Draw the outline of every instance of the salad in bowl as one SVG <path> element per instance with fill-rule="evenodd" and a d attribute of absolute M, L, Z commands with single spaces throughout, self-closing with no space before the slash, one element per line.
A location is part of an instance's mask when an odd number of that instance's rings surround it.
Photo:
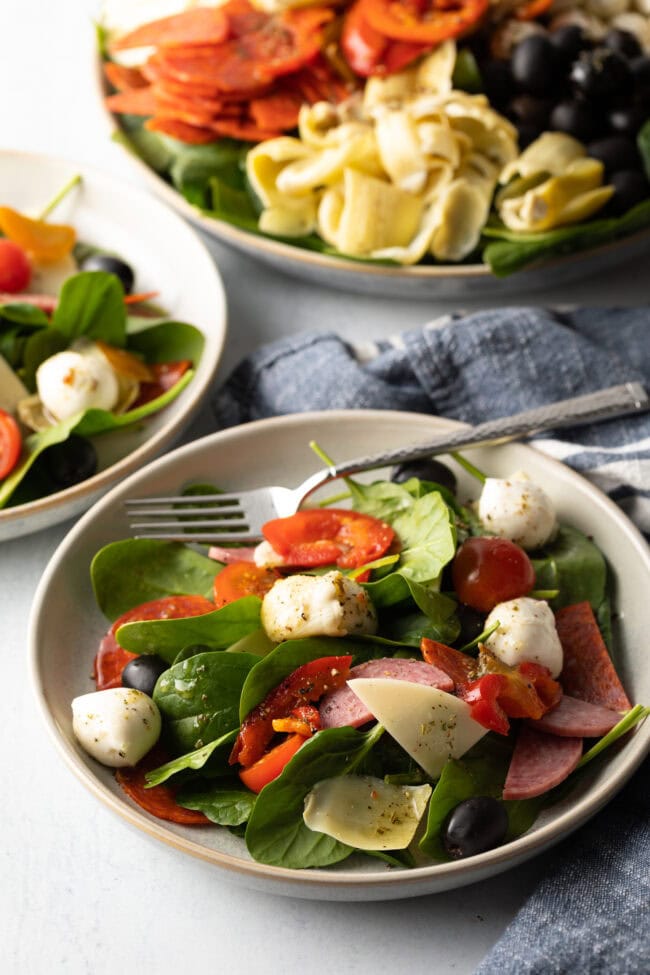
<path fill-rule="evenodd" d="M 443 4 L 405 0 L 356 0 L 349 2 L 230 0 L 222 4 L 179 5 L 179 12 L 137 26 L 121 24 L 107 5 L 100 41 L 107 92 L 105 105 L 120 121 L 119 139 L 126 143 L 201 215 L 253 236 L 263 253 L 269 240 L 351 262 L 359 269 L 484 266 L 499 278 L 553 257 L 575 253 L 638 234 L 650 224 L 650 23 L 644 3 L 550 0 L 528 2 L 461 0 Z"/>
<path fill-rule="evenodd" d="M 618 675 L 609 651 L 618 640 L 608 565 L 595 541 L 563 518 L 555 486 L 502 467 L 513 457 L 536 461 L 532 451 L 516 447 L 476 454 L 493 461 L 492 478 L 464 458 L 395 471 L 370 483 L 346 480 L 343 495 L 264 526 L 264 540 L 255 547 L 212 548 L 146 539 L 113 538 L 95 550 L 91 570 L 94 599 L 111 626 L 95 644 L 81 646 L 75 656 L 84 678 L 67 664 L 67 684 L 79 692 L 57 703 L 66 731 L 68 756 L 87 753 L 84 762 L 104 781 L 114 773 L 121 807 L 139 808 L 147 824 L 162 820 L 166 830 L 182 830 L 191 852 L 211 847 L 214 830 L 240 838 L 235 859 L 242 870 L 244 845 L 255 871 L 314 873 L 316 882 L 351 859 L 370 888 L 378 878 L 413 875 L 425 884 L 468 882 L 490 863 L 504 867 L 538 848 L 534 834 L 575 826 L 599 769 L 606 782 L 621 755 L 618 741 L 649 713 Z M 285 441 L 311 418 L 257 423 L 213 437 L 216 456 L 239 438 L 244 457 L 269 448 L 269 427 L 286 426 Z M 211 450 L 192 444 L 188 461 Z M 361 413 L 349 421 L 352 429 L 369 420 Z M 93 657 L 94 691 L 86 681 Z M 161 478 L 166 491 L 173 461 Z M 397 424 L 404 432 L 409 415 L 401 415 Z M 368 876 L 361 860 L 377 864 Z M 209 466 L 198 461 L 189 476 Z"/>
<path fill-rule="evenodd" d="M 7 537 L 62 519 L 92 501 L 101 484 L 106 486 L 136 463 L 137 452 L 150 457 L 189 415 L 213 375 L 223 339 L 223 322 L 219 320 L 219 280 L 208 255 L 175 215 L 167 215 L 157 203 L 83 167 L 78 175 L 67 162 L 8 152 L 0 154 L 0 172 L 5 193 L 0 203 L 0 536 Z M 186 298 L 170 276 L 174 231 L 187 256 L 174 264 L 179 275 L 186 260 L 195 271 L 198 283 L 195 295 Z"/>

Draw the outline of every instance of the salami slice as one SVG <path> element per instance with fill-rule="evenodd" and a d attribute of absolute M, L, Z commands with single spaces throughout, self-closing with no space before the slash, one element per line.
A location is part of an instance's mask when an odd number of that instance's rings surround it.
<path fill-rule="evenodd" d="M 353 667 L 350 672 L 350 678 L 366 678 L 370 677 L 389 678 L 433 686 L 448 692 L 453 691 L 453 682 L 445 673 L 436 667 L 423 661 L 395 658 L 376 659 Z M 347 726 L 358 727 L 373 719 L 373 715 L 346 684 L 322 697 L 319 708 L 322 729 Z"/>
<path fill-rule="evenodd" d="M 622 716 L 619 712 L 565 695 L 554 708 L 538 719 L 528 721 L 529 727 L 551 734 L 563 737 L 577 737 L 596 738 L 608 733 L 618 722 Z"/>
<path fill-rule="evenodd" d="M 562 737 L 546 734 L 525 725 L 520 731 L 507 775 L 503 792 L 503 799 L 508 800 L 528 799 L 541 795 L 564 781 L 577 765 L 582 753 L 582 739 L 577 737 Z"/>
<path fill-rule="evenodd" d="M 630 710 L 631 705 L 613 665 L 589 602 L 582 602 L 559 610 L 556 615 L 556 625 L 564 655 L 564 663 L 560 679 L 564 692 L 572 697 L 618 711 Z"/>

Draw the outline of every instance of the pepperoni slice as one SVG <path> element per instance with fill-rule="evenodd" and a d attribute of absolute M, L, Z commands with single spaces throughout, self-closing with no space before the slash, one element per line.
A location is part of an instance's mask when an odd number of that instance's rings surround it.
<path fill-rule="evenodd" d="M 145 122 L 145 127 L 150 131 L 159 132 L 177 140 L 189 144 L 200 145 L 216 141 L 216 133 L 210 129 L 196 126 L 180 120 L 166 117 L 152 117 Z"/>
<path fill-rule="evenodd" d="M 111 50 L 118 51 L 148 46 L 186 46 L 210 44 L 218 44 L 227 37 L 229 29 L 229 21 L 223 10 L 209 7 L 196 7 L 173 15 L 155 20 L 142 25 L 119 38 L 111 44 Z"/>
<path fill-rule="evenodd" d="M 118 91 L 123 91 L 145 87 L 149 83 L 139 68 L 123 65 L 113 61 L 106 61 L 103 66 L 104 75 L 111 86 Z"/>
<path fill-rule="evenodd" d="M 176 803 L 174 787 L 164 784 L 146 788 L 145 773 L 165 763 L 169 758 L 156 746 L 133 768 L 116 769 L 115 778 L 122 789 L 135 803 L 147 812 L 160 819 L 186 825 L 208 825 L 211 821 L 200 811 L 187 809 Z"/>
<path fill-rule="evenodd" d="M 630 710 L 631 705 L 611 660 L 590 604 L 586 601 L 559 609 L 556 615 L 556 625 L 564 656 L 564 663 L 560 681 L 566 694 L 588 702 L 618 711 Z"/>
<path fill-rule="evenodd" d="M 541 795 L 565 780 L 576 767 L 582 755 L 582 739 L 577 737 L 560 737 L 543 733 L 528 727 L 523 727 L 520 731 L 508 771 L 502 797 L 507 800 L 514 800 L 532 798 Z"/>
<path fill-rule="evenodd" d="M 156 113 L 157 101 L 152 86 L 125 90 L 109 96 L 105 100 L 105 105 L 112 112 L 119 114 L 129 114 L 139 116 L 150 116 Z"/>
<path fill-rule="evenodd" d="M 203 596 L 197 595 L 177 595 L 146 602 L 129 610 L 117 619 L 100 643 L 99 649 L 94 661 L 93 676 L 98 690 L 122 686 L 121 675 L 125 665 L 137 655 L 126 650 L 118 644 L 115 635 L 121 626 L 129 622 L 159 619 L 186 618 L 205 614 L 214 610 L 214 604 Z"/>

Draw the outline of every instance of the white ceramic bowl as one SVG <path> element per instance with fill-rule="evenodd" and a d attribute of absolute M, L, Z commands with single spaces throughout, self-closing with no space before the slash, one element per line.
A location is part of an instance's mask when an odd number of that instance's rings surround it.
<path fill-rule="evenodd" d="M 135 806 L 119 789 L 110 770 L 98 764 L 79 748 L 72 734 L 70 700 L 93 689 L 89 674 L 98 643 L 108 624 L 95 605 L 89 577 L 90 560 L 102 545 L 129 535 L 122 503 L 127 497 L 175 492 L 189 481 L 209 481 L 230 490 L 273 484 L 295 485 L 319 466 L 307 444 L 313 438 L 337 462 L 402 444 L 418 442 L 453 425 L 448 421 L 417 414 L 375 411 L 334 411 L 286 416 L 247 424 L 200 439 L 163 457 L 112 490 L 71 531 L 47 567 L 34 600 L 30 626 L 31 673 L 38 704 L 49 733 L 68 767 L 109 808 L 144 832 L 188 854 L 207 860 L 244 885 L 289 895 L 323 899 L 364 900 L 399 898 L 436 892 L 475 882 L 507 869 L 545 850 L 582 824 L 614 796 L 642 760 L 650 742 L 650 721 L 641 727 L 621 747 L 612 749 L 606 763 L 590 770 L 565 800 L 544 812 L 528 833 L 512 843 L 467 860 L 396 871 L 363 857 L 328 869 L 292 871 L 252 862 L 241 840 L 220 827 L 194 829 L 159 821 Z M 642 537 L 613 503 L 572 470 L 522 444 L 472 451 L 472 459 L 486 472 L 500 477 L 522 468 L 544 487 L 556 505 L 560 519 L 592 535 L 607 558 L 611 570 L 616 610 L 616 664 L 633 703 L 650 701 L 650 670 L 647 666 L 647 595 L 650 582 L 650 555 Z M 476 495 L 476 483 L 456 467 L 461 490 L 468 498 Z M 60 786 L 70 787 L 62 769 Z"/>
<path fill-rule="evenodd" d="M 98 473 L 80 484 L 27 504 L 0 509 L 0 541 L 39 530 L 81 513 L 112 485 L 142 466 L 175 440 L 192 418 L 212 384 L 226 338 L 226 302 L 220 276 L 212 258 L 196 233 L 176 214 L 144 191 L 83 165 L 43 155 L 13 151 L 0 151 L 0 203 L 29 212 L 46 204 L 76 172 L 82 174 L 82 183 L 71 191 L 51 219 L 57 222 L 70 222 L 77 230 L 78 239 L 120 254 L 136 271 L 136 292 L 157 291 L 170 319 L 185 321 L 199 329 L 204 337 L 204 350 L 192 381 L 169 406 L 139 424 L 95 438 L 99 459 Z"/>

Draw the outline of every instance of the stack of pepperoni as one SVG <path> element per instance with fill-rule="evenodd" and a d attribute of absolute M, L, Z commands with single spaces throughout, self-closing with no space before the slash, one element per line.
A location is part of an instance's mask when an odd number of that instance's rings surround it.
<path fill-rule="evenodd" d="M 256 9 L 246 0 L 231 0 L 219 8 L 196 8 L 143 25 L 118 39 L 111 47 L 111 54 L 147 46 L 155 49 L 140 69 L 125 67 L 111 60 L 104 66 L 108 80 L 118 92 L 107 99 L 107 106 L 115 113 L 147 116 L 146 127 L 190 144 L 205 144 L 226 136 L 255 142 L 271 138 L 296 127 L 300 105 L 324 100 L 338 103 L 350 93 L 350 85 L 321 57 L 325 28 L 335 17 L 332 7 L 317 6 L 270 15 Z"/>

